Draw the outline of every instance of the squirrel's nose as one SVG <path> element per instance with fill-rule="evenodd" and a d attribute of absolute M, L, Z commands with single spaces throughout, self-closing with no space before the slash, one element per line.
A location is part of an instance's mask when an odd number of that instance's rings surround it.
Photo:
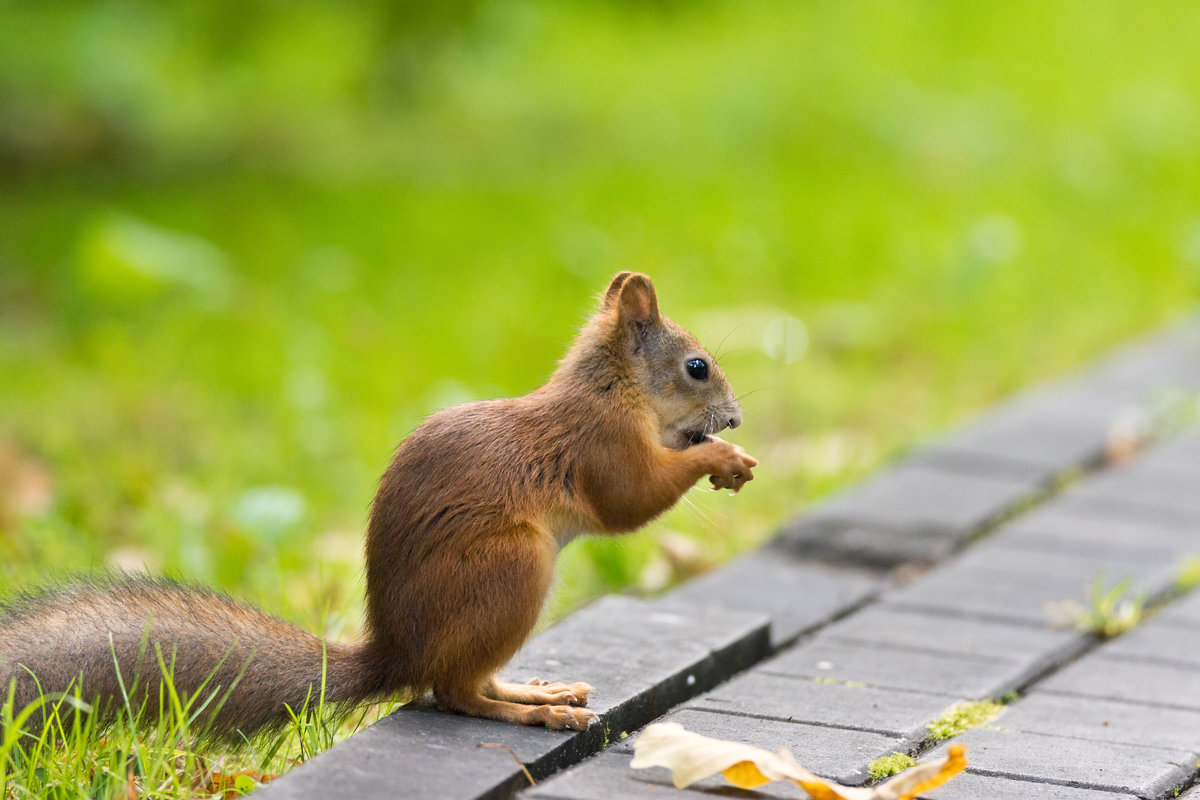
<path fill-rule="evenodd" d="M 742 412 L 739 410 L 731 415 L 727 418 L 726 425 L 731 429 L 735 429 L 741 425 L 742 421 Z"/>

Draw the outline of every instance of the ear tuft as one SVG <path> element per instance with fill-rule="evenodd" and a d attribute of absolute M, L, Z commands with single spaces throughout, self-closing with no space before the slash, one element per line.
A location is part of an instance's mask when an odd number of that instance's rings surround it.
<path fill-rule="evenodd" d="M 660 316 L 654 285 L 648 276 L 638 273 L 630 273 L 623 280 L 619 290 L 619 311 L 621 320 L 634 331 L 640 331 L 659 322 Z"/>
<path fill-rule="evenodd" d="M 610 283 L 604 295 L 601 307 L 605 310 L 612 308 L 619 297 L 621 288 L 627 279 L 636 273 L 629 271 L 622 271 L 615 276 Z"/>

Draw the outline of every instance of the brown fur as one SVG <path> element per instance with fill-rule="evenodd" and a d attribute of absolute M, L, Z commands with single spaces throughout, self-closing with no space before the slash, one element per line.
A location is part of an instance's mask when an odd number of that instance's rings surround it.
<path fill-rule="evenodd" d="M 587 684 L 499 683 L 493 676 L 518 650 L 535 623 L 550 585 L 558 547 L 580 532 L 617 533 L 635 530 L 668 509 L 699 479 L 709 474 L 715 488 L 740 489 L 758 463 L 739 448 L 711 435 L 740 423 L 741 411 L 720 368 L 686 331 L 659 313 L 654 284 L 643 274 L 621 273 L 613 279 L 595 313 L 546 385 L 525 397 L 473 403 L 441 410 L 404 439 L 383 476 L 370 516 L 366 545 L 368 641 L 360 645 L 328 645 L 327 698 L 342 704 L 400 690 L 433 691 L 441 706 L 457 712 L 521 723 L 581 730 L 594 715 L 582 707 L 591 689 Z M 286 705 L 297 710 L 320 683 L 322 640 L 280 620 L 211 592 L 156 580 L 123 578 L 115 581 L 76 585 L 13 604 L 0 615 L 0 683 L 16 679 L 18 703 L 34 698 L 37 689 L 22 664 L 37 675 L 45 691 L 60 691 L 81 675 L 84 697 L 119 698 L 112 652 L 123 673 L 153 688 L 155 648 L 175 657 L 175 684 L 192 694 L 211 676 L 207 689 L 234 687 L 213 721 L 219 730 L 251 731 L 287 721 Z M 702 382 L 689 377 L 683 365 L 693 357 L 706 360 L 710 376 Z"/>

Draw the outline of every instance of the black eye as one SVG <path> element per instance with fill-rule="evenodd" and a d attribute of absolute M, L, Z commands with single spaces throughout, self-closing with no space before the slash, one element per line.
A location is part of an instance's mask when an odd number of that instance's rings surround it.
<path fill-rule="evenodd" d="M 707 381 L 709 374 L 709 367 L 706 361 L 702 359 L 697 358 L 689 360 L 685 363 L 685 368 L 689 376 L 698 381 Z"/>

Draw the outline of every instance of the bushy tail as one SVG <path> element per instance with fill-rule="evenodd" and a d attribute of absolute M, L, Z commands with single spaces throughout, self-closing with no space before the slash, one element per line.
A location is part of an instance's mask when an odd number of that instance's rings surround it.
<path fill-rule="evenodd" d="M 156 714 L 164 662 L 180 697 L 198 697 L 196 707 L 205 707 L 198 724 L 215 735 L 248 734 L 287 723 L 292 712 L 316 705 L 323 686 L 326 703 L 347 704 L 381 693 L 385 679 L 361 645 L 329 644 L 291 624 L 214 592 L 162 579 L 125 575 L 70 583 L 17 597 L 0 607 L 0 704 L 7 698 L 10 685 L 15 681 L 15 710 L 19 710 L 40 695 L 77 691 L 84 701 L 96 703 L 96 713 L 109 716 L 124 706 L 127 697 L 136 710 L 145 702 L 147 712 Z"/>

